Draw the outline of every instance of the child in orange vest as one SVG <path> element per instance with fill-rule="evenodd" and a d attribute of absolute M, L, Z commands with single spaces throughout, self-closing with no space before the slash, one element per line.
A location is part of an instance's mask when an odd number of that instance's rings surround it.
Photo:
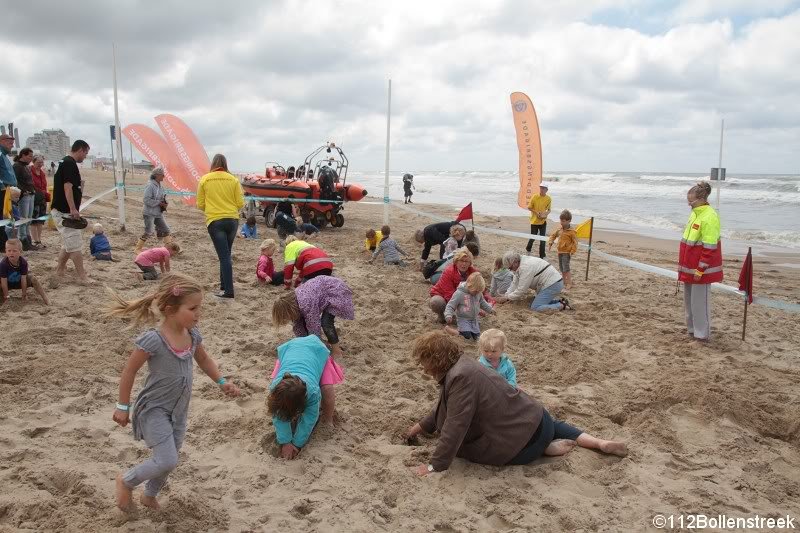
<path fill-rule="evenodd" d="M 577 251 L 577 238 L 575 229 L 570 227 L 572 217 L 571 212 L 565 209 L 560 215 L 560 228 L 553 232 L 548 240 L 548 248 L 550 251 L 555 240 L 558 239 L 558 245 L 557 249 L 558 253 L 559 269 L 562 273 L 565 289 L 571 288 L 571 280 L 570 265 L 571 255 Z"/>

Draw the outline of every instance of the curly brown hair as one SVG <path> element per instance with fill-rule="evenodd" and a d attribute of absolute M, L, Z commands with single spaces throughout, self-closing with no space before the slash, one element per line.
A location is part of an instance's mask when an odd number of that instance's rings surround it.
<path fill-rule="evenodd" d="M 281 420 L 290 421 L 300 415 L 305 407 L 306 385 L 299 377 L 286 373 L 281 380 L 269 394 L 267 401 L 268 410 L 269 414 L 275 416 Z"/>
<path fill-rule="evenodd" d="M 448 334 L 442 331 L 432 331 L 422 335 L 415 340 L 412 352 L 412 357 L 428 371 L 436 375 L 444 375 L 456 363 L 463 353 L 461 346 Z"/>

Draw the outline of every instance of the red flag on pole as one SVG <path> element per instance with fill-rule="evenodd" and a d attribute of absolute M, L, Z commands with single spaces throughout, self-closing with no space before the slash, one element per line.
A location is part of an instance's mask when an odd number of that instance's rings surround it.
<path fill-rule="evenodd" d="M 462 209 L 454 221 L 459 222 L 462 220 L 473 219 L 472 202 L 471 202 Z"/>
<path fill-rule="evenodd" d="M 746 292 L 748 301 L 748 303 L 753 303 L 753 269 L 751 248 L 749 250 L 741 270 L 739 277 L 739 290 Z"/>

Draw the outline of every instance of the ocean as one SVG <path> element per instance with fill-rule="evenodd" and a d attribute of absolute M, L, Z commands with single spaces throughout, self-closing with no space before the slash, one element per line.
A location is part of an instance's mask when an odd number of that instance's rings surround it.
<path fill-rule="evenodd" d="M 609 172 L 548 172 L 543 180 L 548 184 L 553 203 L 551 218 L 557 218 L 561 210 L 568 209 L 572 212 L 574 224 L 594 215 L 596 228 L 629 231 L 658 238 L 679 239 L 690 212 L 685 195 L 694 182 L 708 179 L 708 174 Z M 800 175 L 733 175 L 727 176 L 720 189 L 722 230 L 723 238 L 740 244 L 789 253 L 800 251 Z M 420 171 L 414 174 L 414 204 L 433 203 L 451 205 L 458 209 L 472 201 L 476 213 L 499 216 L 525 216 L 529 213 L 517 206 L 516 199 L 519 184 L 517 171 Z M 371 197 L 383 197 L 384 177 L 382 171 L 360 172 L 351 170 L 347 180 L 365 185 Z M 394 200 L 403 199 L 402 172 L 390 172 L 390 197 Z M 717 182 L 712 182 L 711 206 L 716 207 Z"/>

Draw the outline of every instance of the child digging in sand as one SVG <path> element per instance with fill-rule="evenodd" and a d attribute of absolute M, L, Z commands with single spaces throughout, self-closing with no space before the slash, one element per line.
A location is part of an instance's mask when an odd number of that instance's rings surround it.
<path fill-rule="evenodd" d="M 485 288 L 485 282 L 480 272 L 474 272 L 468 276 L 467 281 L 461 283 L 446 306 L 444 314 L 447 324 L 444 330 L 453 335 L 460 335 L 468 340 L 480 338 L 479 318 L 481 310 L 485 313 L 494 313 L 493 309 L 483 296 Z M 453 322 L 457 323 L 457 328 L 452 327 Z"/>
<path fill-rule="evenodd" d="M 260 248 L 261 254 L 258 261 L 256 273 L 259 282 L 268 284 L 278 286 L 283 284 L 283 271 L 275 272 L 274 263 L 272 257 L 274 255 L 277 245 L 273 239 L 268 239 L 263 241 Z"/>
<path fill-rule="evenodd" d="M 333 393 L 333 385 L 343 381 L 343 372 L 330 355 L 329 350 L 315 334 L 293 339 L 278 347 L 278 357 L 272 377 L 268 399 L 268 410 L 273 419 L 277 442 L 280 446 L 282 458 L 290 460 L 294 459 L 308 440 L 318 420 L 328 423 L 333 423 L 335 408 L 335 397 Z"/>
<path fill-rule="evenodd" d="M 377 246 L 368 262 L 372 263 L 379 254 L 384 253 L 384 265 L 392 265 L 405 266 L 405 262 L 400 258 L 409 256 L 397 243 L 390 235 L 391 231 L 389 225 L 384 225 L 381 229 L 382 238 Z"/>
<path fill-rule="evenodd" d="M 21 290 L 21 294 L 22 300 L 27 300 L 27 287 L 32 286 L 46 306 L 50 304 L 39 281 L 30 273 L 27 260 L 22 256 L 23 246 L 22 242 L 18 239 L 9 239 L 6 243 L 6 257 L 0 260 L 0 306 L 9 298 L 9 290 Z"/>
<path fill-rule="evenodd" d="M 104 228 L 101 224 L 97 223 L 93 227 L 93 236 L 90 241 L 90 253 L 95 260 L 116 262 L 117 260 L 112 257 L 111 246 L 107 237 L 104 232 Z"/>
<path fill-rule="evenodd" d="M 130 507 L 133 489 L 146 481 L 145 489 L 140 501 L 145 506 L 157 509 L 159 505 L 156 499 L 168 476 L 178 463 L 180 449 L 186 433 L 189 404 L 192 392 L 193 361 L 229 396 L 239 396 L 239 388 L 234 384 L 226 381 L 215 362 L 205 351 L 197 325 L 199 320 L 203 295 L 202 287 L 194 279 L 178 274 L 170 274 L 163 277 L 153 293 L 138 300 L 128 302 L 112 292 L 114 300 L 109 311 L 110 316 L 135 318 L 137 322 L 154 322 L 156 317 L 152 307 L 154 303 L 162 319 L 158 329 L 150 329 L 141 334 L 134 342 L 136 346 L 123 369 L 119 387 L 119 398 L 112 419 L 124 428 L 131 420 L 134 440 L 144 440 L 152 450 L 152 457 L 118 476 L 116 482 L 116 501 L 119 508 L 125 511 Z M 132 407 L 130 402 L 131 392 L 137 372 L 147 362 L 149 374 Z"/>
<path fill-rule="evenodd" d="M 171 256 L 178 254 L 181 250 L 180 246 L 174 242 L 170 242 L 163 247 L 147 249 L 139 253 L 135 260 L 135 264 L 140 268 L 142 272 L 137 274 L 137 279 L 142 280 L 155 280 L 159 279 L 160 275 L 154 267 L 157 263 L 162 274 L 170 272 L 171 265 L 170 260 Z"/>

